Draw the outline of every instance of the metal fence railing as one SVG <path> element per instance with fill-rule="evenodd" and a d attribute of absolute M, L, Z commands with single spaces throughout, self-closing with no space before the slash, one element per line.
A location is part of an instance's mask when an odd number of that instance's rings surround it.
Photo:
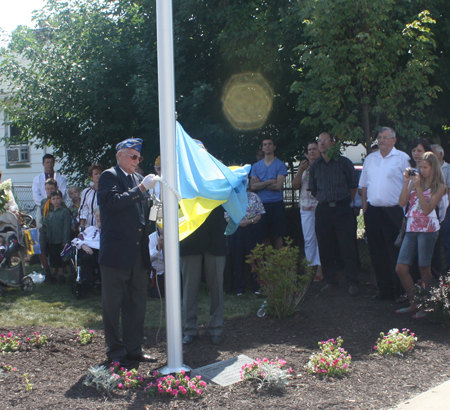
<path fill-rule="evenodd" d="M 23 213 L 29 214 L 35 217 L 36 210 L 36 206 L 33 200 L 32 189 L 32 184 L 12 184 L 12 192 L 19 207 L 20 211 L 25 212 Z"/>

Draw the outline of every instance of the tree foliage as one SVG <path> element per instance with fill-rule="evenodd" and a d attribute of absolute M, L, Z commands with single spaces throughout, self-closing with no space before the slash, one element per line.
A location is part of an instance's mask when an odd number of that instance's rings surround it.
<path fill-rule="evenodd" d="M 448 64 L 449 38 L 448 3 L 444 0 L 400 0 L 287 0 L 173 0 L 176 106 L 179 121 L 192 136 L 203 141 L 212 154 L 228 163 L 251 163 L 263 136 L 275 138 L 278 156 L 287 163 L 301 155 L 301 147 L 325 127 L 346 140 L 370 142 L 378 125 L 393 125 L 399 135 L 411 137 L 432 131 L 444 135 L 450 114 L 439 102 L 449 102 Z M 31 29 L 21 27 L 15 31 L 9 50 L 3 54 L 0 68 L 5 79 L 0 86 L 9 98 L 2 103 L 8 121 L 22 127 L 21 141 L 31 140 L 42 146 L 53 146 L 67 173 L 83 173 L 91 162 L 114 163 L 114 143 L 133 135 L 144 139 L 144 166 L 146 170 L 159 153 L 156 15 L 154 0 L 48 0 L 46 6 L 34 16 L 38 27 Z M 244 73 L 262 77 L 271 91 L 271 111 L 258 129 L 237 128 L 229 122 L 223 110 L 224 91 L 231 78 Z"/>
<path fill-rule="evenodd" d="M 424 118 L 424 108 L 431 104 L 440 88 L 430 83 L 429 78 L 434 72 L 436 65 L 436 58 L 433 54 L 435 43 L 430 27 L 435 22 L 426 9 L 415 14 L 413 5 L 395 0 L 307 0 L 304 7 L 298 11 L 304 26 L 304 41 L 298 48 L 300 55 L 300 73 L 302 80 L 293 84 L 293 90 L 299 93 L 299 108 L 309 112 L 303 121 L 308 124 L 320 124 L 336 134 L 340 139 L 360 142 L 369 147 L 379 125 L 392 125 L 401 135 L 418 136 L 430 130 Z"/>

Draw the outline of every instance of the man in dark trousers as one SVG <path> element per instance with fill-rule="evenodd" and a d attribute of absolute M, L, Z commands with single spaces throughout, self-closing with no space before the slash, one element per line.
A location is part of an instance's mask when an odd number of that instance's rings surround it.
<path fill-rule="evenodd" d="M 100 244 L 99 259 L 102 281 L 102 299 L 103 317 L 107 358 L 126 367 L 130 361 L 156 361 L 153 357 L 143 353 L 142 349 L 148 278 L 147 270 L 151 265 L 149 256 L 148 239 L 145 230 L 146 219 L 144 210 L 149 190 L 155 186 L 154 175 L 150 174 L 144 178 L 135 172 L 135 168 L 143 159 L 140 155 L 143 140 L 135 138 L 125 140 L 116 145 L 117 166 L 103 172 L 98 183 L 98 196 L 102 225 Z M 121 317 L 122 335 L 119 330 L 119 321 Z"/>
<path fill-rule="evenodd" d="M 321 291 L 328 291 L 338 284 L 334 264 L 334 255 L 332 251 L 334 244 L 334 235 L 338 237 L 339 250 L 343 260 L 349 294 L 353 296 L 359 294 L 356 255 L 356 250 L 354 245 L 354 215 L 350 205 L 356 193 L 358 181 L 356 172 L 352 162 L 348 158 L 338 155 L 336 159 L 330 158 L 328 150 L 336 143 L 328 132 L 324 132 L 319 135 L 318 142 L 321 155 L 310 167 L 309 189 L 319 202 L 316 208 L 315 217 L 315 229 L 324 278 L 327 284 Z"/>

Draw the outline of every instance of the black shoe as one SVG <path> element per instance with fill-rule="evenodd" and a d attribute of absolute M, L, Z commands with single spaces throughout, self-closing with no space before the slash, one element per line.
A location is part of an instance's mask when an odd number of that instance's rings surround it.
<path fill-rule="evenodd" d="M 326 284 L 325 286 L 321 288 L 320 292 L 327 292 L 333 290 L 336 286 L 336 285 L 329 283 L 331 284 Z"/>
<path fill-rule="evenodd" d="M 215 336 L 213 334 L 210 339 L 212 344 L 217 345 L 221 344 L 223 341 L 223 337 L 219 335 Z"/>
<path fill-rule="evenodd" d="M 134 361 L 141 362 L 156 362 L 157 360 L 156 358 L 148 354 L 142 353 L 143 354 L 133 356 L 131 355 L 127 355 L 126 358 L 127 359 L 132 362 Z"/>
<path fill-rule="evenodd" d="M 48 272 L 45 276 L 44 282 L 45 284 L 49 284 L 53 283 L 54 279 L 53 275 L 49 273 Z"/>
<path fill-rule="evenodd" d="M 66 279 L 63 275 L 59 275 L 59 273 L 56 278 L 56 283 L 59 285 L 64 285 L 66 283 Z"/>
<path fill-rule="evenodd" d="M 194 341 L 198 336 L 199 335 L 187 335 L 183 337 L 183 341 L 182 341 L 184 345 L 189 345 L 193 343 Z"/>
<path fill-rule="evenodd" d="M 120 366 L 124 367 L 128 367 L 130 364 L 129 360 L 125 357 L 115 357 L 110 359 L 111 364 L 113 365 L 117 363 L 119 363 Z"/>
<path fill-rule="evenodd" d="M 358 287 L 355 285 L 351 285 L 350 287 L 349 285 L 348 293 L 353 296 L 354 296 L 358 295 L 359 291 Z"/>

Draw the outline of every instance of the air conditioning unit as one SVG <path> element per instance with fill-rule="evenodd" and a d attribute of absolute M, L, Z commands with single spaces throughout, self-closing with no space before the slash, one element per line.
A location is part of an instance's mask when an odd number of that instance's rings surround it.
<path fill-rule="evenodd" d="M 6 148 L 6 154 L 7 164 L 13 165 L 16 164 L 29 163 L 30 161 L 29 150 L 29 146 L 10 146 Z"/>

